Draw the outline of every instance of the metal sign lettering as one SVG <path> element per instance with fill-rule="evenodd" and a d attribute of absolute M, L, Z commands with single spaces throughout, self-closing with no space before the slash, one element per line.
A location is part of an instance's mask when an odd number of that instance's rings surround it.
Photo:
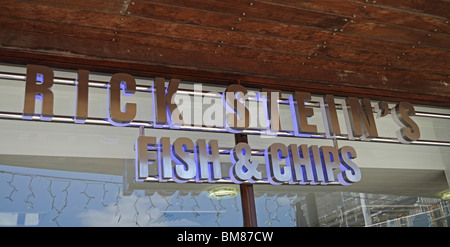
<path fill-rule="evenodd" d="M 146 181 L 149 176 L 147 166 L 155 164 L 158 168 L 157 180 L 161 182 L 172 181 L 183 183 L 189 181 L 204 182 L 231 181 L 235 183 L 268 181 L 272 184 L 325 184 L 336 183 L 347 185 L 357 182 L 362 178 L 358 167 L 353 161 L 356 157 L 356 152 L 351 146 L 345 146 L 338 149 L 330 146 L 302 145 L 274 143 L 264 151 L 265 164 L 260 164 L 252 159 L 250 146 L 245 143 L 238 143 L 229 154 L 232 165 L 226 177 L 222 174 L 219 156 L 218 140 L 209 140 L 199 139 L 194 143 L 190 138 L 178 137 L 172 144 L 168 137 L 159 138 L 140 136 L 136 143 L 136 181 Z M 212 94 L 219 97 L 206 111 L 201 110 L 202 102 L 212 103 L 212 99 L 203 98 L 200 84 L 196 84 L 194 89 L 200 88 L 200 93 L 194 95 L 193 108 L 189 97 L 180 99 L 177 93 L 180 83 L 180 79 L 171 79 L 166 87 L 164 78 L 156 77 L 152 85 L 153 113 L 152 127 L 157 128 L 178 128 L 182 126 L 223 127 L 230 133 L 241 133 L 249 128 L 251 121 L 262 117 L 261 123 L 265 124 L 265 130 L 260 134 L 272 136 L 282 130 L 278 105 L 281 94 L 280 90 L 262 89 L 253 97 L 263 105 L 263 114 L 251 112 L 247 106 L 250 94 L 244 86 L 237 84 L 230 84 L 222 94 Z M 42 100 L 41 120 L 51 121 L 53 116 L 53 94 L 52 89 L 54 74 L 51 68 L 39 65 L 27 65 L 23 119 L 31 119 L 35 114 L 35 99 Z M 127 103 L 121 108 L 122 97 L 133 97 L 136 91 L 136 82 L 132 75 L 117 72 L 111 78 L 107 87 L 108 95 L 108 122 L 116 126 L 127 126 L 135 119 L 138 107 L 145 107 L 132 103 Z M 378 137 L 371 100 L 367 98 L 361 99 L 349 97 L 344 100 L 342 107 L 349 140 L 369 140 Z M 399 128 L 396 132 L 398 140 L 402 143 L 408 143 L 420 139 L 420 129 L 410 116 L 415 115 L 414 107 L 406 102 L 401 102 L 391 109 L 386 102 L 382 101 L 375 106 L 379 117 L 386 116 L 390 110 L 392 118 Z M 317 134 L 317 126 L 308 121 L 316 115 L 309 104 L 311 93 L 296 91 L 288 98 L 294 128 L 293 135 L 306 137 Z M 73 118 L 75 124 L 84 123 L 88 117 L 88 103 L 89 71 L 79 69 L 76 81 L 76 110 Z M 326 139 L 341 135 L 341 124 L 338 120 L 334 95 L 326 95 L 319 99 Z M 191 121 L 190 113 L 185 115 L 179 101 L 189 104 L 188 110 L 194 110 L 194 121 Z M 265 165 L 267 178 L 262 178 L 261 167 Z M 335 178 L 336 170 L 340 170 Z"/>
<path fill-rule="evenodd" d="M 274 143 L 267 148 L 264 153 L 266 164 L 260 164 L 252 159 L 251 148 L 248 144 L 243 142 L 236 144 L 229 153 L 229 158 L 232 165 L 229 170 L 228 176 L 223 176 L 221 172 L 221 162 L 219 158 L 218 140 L 212 140 L 208 142 L 200 138 L 195 144 L 191 139 L 184 137 L 179 137 L 170 144 L 170 137 L 161 137 L 158 143 L 156 137 L 139 136 L 135 144 L 136 156 L 136 181 L 146 181 L 150 176 L 161 182 L 172 180 L 179 183 L 192 182 L 206 182 L 213 183 L 218 182 L 249 183 L 268 182 L 274 185 L 287 184 L 309 184 L 314 185 L 319 184 L 326 185 L 331 183 L 335 184 L 348 185 L 360 181 L 361 177 L 360 169 L 353 161 L 356 157 L 356 153 L 352 146 L 344 146 L 338 149 L 331 146 L 321 146 L 313 145 L 309 147 L 305 144 L 298 146 L 294 144 L 287 146 L 281 143 Z M 149 165 L 157 166 L 159 174 L 149 174 Z M 262 178 L 261 166 L 265 166 L 267 178 Z M 340 169 L 340 173 L 335 177 L 334 173 L 335 169 Z"/>

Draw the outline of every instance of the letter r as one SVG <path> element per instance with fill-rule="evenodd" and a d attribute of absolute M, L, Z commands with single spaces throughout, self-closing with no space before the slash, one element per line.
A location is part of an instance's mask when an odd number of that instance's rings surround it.
<path fill-rule="evenodd" d="M 53 116 L 53 93 L 51 90 L 53 83 L 54 78 L 54 74 L 52 69 L 46 66 L 36 65 L 27 65 L 25 95 L 23 117 L 25 119 L 30 119 L 34 116 L 35 106 L 35 98 L 40 99 L 42 103 L 41 119 L 47 121 L 51 120 Z"/>

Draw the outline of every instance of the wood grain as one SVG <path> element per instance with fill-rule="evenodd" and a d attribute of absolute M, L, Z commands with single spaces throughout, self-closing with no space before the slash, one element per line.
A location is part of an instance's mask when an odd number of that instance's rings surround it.
<path fill-rule="evenodd" d="M 13 52 L 23 57 L 15 61 L 34 61 L 36 54 L 47 55 L 55 64 L 59 64 L 57 57 L 79 59 L 90 61 L 118 62 L 153 69 L 152 73 L 160 74 L 165 71 L 178 71 L 180 77 L 202 80 L 209 77 L 212 81 L 228 83 L 232 80 L 241 80 L 244 84 L 257 87 L 258 83 L 268 87 L 293 90 L 302 89 L 318 92 L 334 92 L 341 95 L 353 94 L 370 95 L 379 98 L 409 99 L 429 104 L 448 105 L 450 92 L 450 58 L 448 12 L 441 9 L 449 8 L 448 1 L 400 1 L 308 0 L 304 1 L 284 0 L 239 1 L 229 0 L 204 0 L 104 1 L 95 0 L 65 1 L 48 0 L 28 1 L 4 0 L 0 13 L 0 50 L 5 57 L 0 60 L 7 62 Z"/>

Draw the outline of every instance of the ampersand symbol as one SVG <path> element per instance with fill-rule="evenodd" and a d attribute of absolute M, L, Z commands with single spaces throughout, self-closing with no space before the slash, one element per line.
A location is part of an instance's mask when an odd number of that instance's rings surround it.
<path fill-rule="evenodd" d="M 250 161 L 251 155 L 251 147 L 246 143 L 241 142 L 236 145 L 230 152 L 230 158 L 233 164 L 233 165 L 230 169 L 230 177 L 232 181 L 239 184 L 247 180 L 247 181 L 251 183 L 255 183 L 257 179 L 258 180 L 262 179 L 261 173 L 257 169 L 258 165 L 258 161 Z"/>

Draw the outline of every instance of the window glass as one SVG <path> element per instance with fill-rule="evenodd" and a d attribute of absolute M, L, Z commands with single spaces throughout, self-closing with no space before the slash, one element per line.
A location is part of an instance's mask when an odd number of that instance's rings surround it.
<path fill-rule="evenodd" d="M 213 195 L 211 191 L 219 186 L 209 186 L 195 184 L 182 189 L 174 184 L 169 184 L 153 186 L 148 184 L 139 189 L 131 189 L 123 184 L 123 177 L 118 175 L 99 174 L 25 167 L 20 165 L 38 166 L 27 162 L 33 162 L 34 158 L 25 162 L 15 158 L 16 166 L 0 165 L 0 226 L 193 226 L 242 226 L 242 217 L 240 197 L 238 193 L 231 197 L 218 197 Z M 70 165 L 79 165 L 80 159 L 58 159 L 45 158 L 45 162 L 62 163 L 73 163 Z M 85 162 L 93 164 L 92 159 L 81 159 Z M 231 187 L 238 192 L 238 186 Z M 38 158 L 43 162 L 42 157 Z"/>
<path fill-rule="evenodd" d="M 448 227 L 450 212 L 450 206 L 448 202 L 439 198 L 404 196 L 396 194 L 381 194 L 354 192 L 318 192 L 314 190 L 307 192 L 301 192 L 303 188 L 291 193 L 281 192 L 265 192 L 262 186 L 255 186 L 258 226 L 289 227 L 393 227 Z"/>

